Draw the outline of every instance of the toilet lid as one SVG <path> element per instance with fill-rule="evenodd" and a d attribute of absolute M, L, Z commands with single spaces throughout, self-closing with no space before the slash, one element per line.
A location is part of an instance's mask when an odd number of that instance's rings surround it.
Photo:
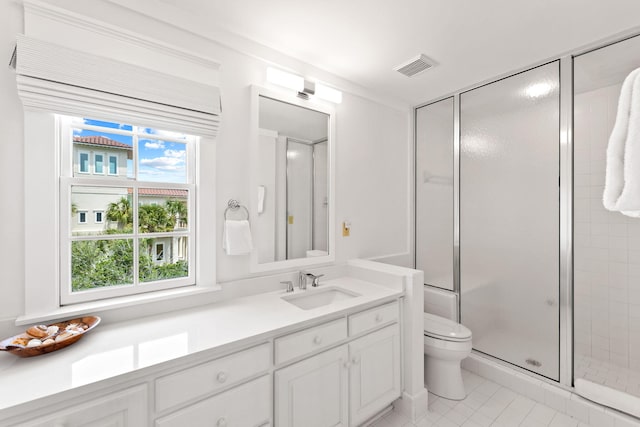
<path fill-rule="evenodd" d="M 426 313 L 424 313 L 424 334 L 430 336 L 447 340 L 456 341 L 469 340 L 472 335 L 471 331 L 463 325 L 448 319 L 438 316 Z"/>

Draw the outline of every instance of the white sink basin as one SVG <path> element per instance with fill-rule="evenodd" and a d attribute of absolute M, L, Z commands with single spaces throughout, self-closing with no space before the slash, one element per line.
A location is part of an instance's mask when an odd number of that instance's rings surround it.
<path fill-rule="evenodd" d="M 337 287 L 325 287 L 327 288 L 314 289 L 310 289 L 299 294 L 284 296 L 282 298 L 289 303 L 294 305 L 304 310 L 308 310 L 331 304 L 335 302 L 360 296 L 360 294 Z"/>

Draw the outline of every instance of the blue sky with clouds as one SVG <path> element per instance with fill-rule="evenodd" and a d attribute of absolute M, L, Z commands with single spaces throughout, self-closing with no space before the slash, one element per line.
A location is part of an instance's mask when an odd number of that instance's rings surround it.
<path fill-rule="evenodd" d="M 138 133 L 146 133 L 150 136 L 139 136 L 138 143 L 138 181 L 186 183 L 187 179 L 186 170 L 186 144 L 164 140 L 163 137 L 170 137 L 174 139 L 186 139 L 185 135 L 177 133 L 162 131 L 151 128 L 138 127 Z M 81 136 L 103 136 L 133 147 L 133 136 L 114 134 L 107 131 L 101 132 L 84 129 L 74 129 L 74 135 Z M 133 131 L 132 125 L 127 125 L 88 119 L 83 119 L 85 124 L 107 128 Z M 130 161 L 128 166 L 131 177 L 132 164 Z"/>

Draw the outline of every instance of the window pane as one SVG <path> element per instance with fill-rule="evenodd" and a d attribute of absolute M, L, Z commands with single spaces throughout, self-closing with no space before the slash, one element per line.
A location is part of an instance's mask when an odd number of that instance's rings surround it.
<path fill-rule="evenodd" d="M 187 230 L 188 210 L 188 190 L 184 189 L 140 188 L 138 192 L 139 213 L 138 211 L 139 232 L 144 233 L 182 231 Z"/>
<path fill-rule="evenodd" d="M 95 154 L 95 173 L 98 174 L 103 174 L 104 172 L 104 159 L 102 154 Z"/>
<path fill-rule="evenodd" d="M 148 238 L 140 240 L 139 255 L 139 278 L 140 282 L 146 282 L 170 279 L 184 277 L 188 277 L 188 238 L 185 236 L 171 236 L 159 238 Z"/>
<path fill-rule="evenodd" d="M 125 234 L 131 234 L 133 230 L 133 212 L 132 199 L 133 189 L 124 187 L 72 186 L 71 199 L 71 216 L 78 215 L 78 221 L 71 221 L 71 234 L 75 236 L 84 235 Z M 86 215 L 89 210 L 95 211 L 95 221 L 91 223 L 87 221 Z"/>
<path fill-rule="evenodd" d="M 83 152 L 79 153 L 79 172 L 84 173 L 88 173 L 89 171 L 89 154 L 87 153 Z"/>
<path fill-rule="evenodd" d="M 117 175 L 118 173 L 118 157 L 116 156 L 109 156 L 109 174 L 112 175 Z"/>
<path fill-rule="evenodd" d="M 76 171 L 89 173 L 89 152 L 100 151 L 100 153 L 94 155 L 95 163 L 93 173 L 98 174 L 104 174 L 104 156 L 108 157 L 108 169 L 109 175 L 113 175 L 122 178 L 133 177 L 132 165 L 133 153 L 133 137 L 130 135 L 123 135 L 84 129 L 74 129 L 73 136 L 73 146 L 74 158 L 78 159 L 79 163 Z"/>
<path fill-rule="evenodd" d="M 138 171 L 138 179 L 141 181 L 162 182 L 187 183 L 186 156 L 187 152 L 185 143 L 173 142 L 156 139 L 148 139 L 140 137 L 138 148 L 139 159 Z"/>
<path fill-rule="evenodd" d="M 72 263 L 71 267 L 72 287 L 73 292 L 96 288 L 114 286 L 133 283 L 133 239 L 120 239 L 118 240 L 98 240 L 76 241 L 72 242 Z"/>

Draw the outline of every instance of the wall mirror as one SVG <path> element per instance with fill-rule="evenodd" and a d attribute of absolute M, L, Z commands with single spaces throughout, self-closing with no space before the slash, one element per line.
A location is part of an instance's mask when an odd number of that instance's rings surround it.
<path fill-rule="evenodd" d="M 252 270 L 260 271 L 330 262 L 334 260 L 333 234 L 333 163 L 332 158 L 334 138 L 332 133 L 334 116 L 332 107 L 299 98 L 293 95 L 289 96 L 262 88 L 253 88 L 253 127 L 252 150 L 250 218 L 254 244 L 252 256 Z"/>

